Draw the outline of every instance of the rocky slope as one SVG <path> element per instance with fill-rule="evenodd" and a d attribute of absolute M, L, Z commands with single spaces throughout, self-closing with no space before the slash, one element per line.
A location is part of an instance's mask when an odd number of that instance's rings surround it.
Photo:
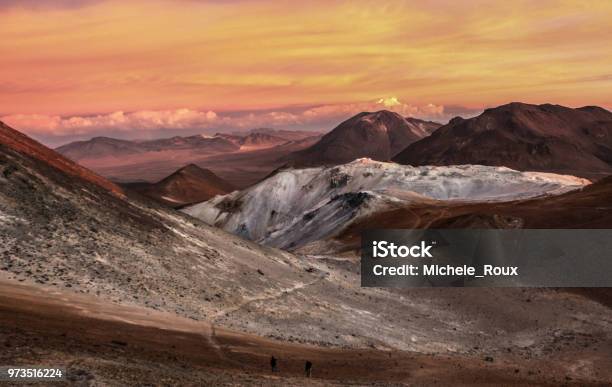
<path fill-rule="evenodd" d="M 335 167 L 282 170 L 253 187 L 185 208 L 184 212 L 236 234 L 261 243 L 282 248 L 295 248 L 316 240 L 326 238 L 342 230 L 356 217 L 409 203 L 437 200 L 450 201 L 475 201 L 510 200 L 549 194 L 558 194 L 589 184 L 588 180 L 575 177 L 533 172 L 519 172 L 503 167 L 472 166 L 434 167 L 412 167 L 363 159 L 359 159 L 353 162 Z"/>
<path fill-rule="evenodd" d="M 207 200 L 217 195 L 222 195 L 233 191 L 235 188 L 232 184 L 220 178 L 211 171 L 207 169 L 201 168 L 194 164 L 190 164 L 179 169 L 170 175 L 156 183 L 143 183 L 121 184 L 126 188 L 135 191 L 163 204 L 176 208 L 195 203 Z"/>
<path fill-rule="evenodd" d="M 415 203 L 388 209 L 362 217 L 333 238 L 318 243 L 317 248 L 321 251 L 338 254 L 349 252 L 356 252 L 361 248 L 360 236 L 363 231 L 374 228 L 520 228 L 553 229 L 559 228 L 570 229 L 589 229 L 612 228 L 612 207 L 610 199 L 612 195 L 612 176 L 584 187 L 559 195 L 504 202 L 467 203 L 463 202 L 443 202 Z"/>
<path fill-rule="evenodd" d="M 123 196 L 120 188 L 6 126 L 0 126 L 0 271 L 13 280 L 33 282 L 99 295 L 110 300 L 139 304 L 196 318 L 209 318 L 223 309 L 236 307 L 248 299 L 318 279 L 321 274 L 304 272 L 306 266 L 290 254 L 263 248 L 204 225 L 181 214 L 149 202 Z"/>
<path fill-rule="evenodd" d="M 92 363 L 107 368 L 112 358 L 119 363 L 108 375 L 127 369 L 121 353 L 136 352 L 144 374 L 165 367 L 169 355 L 183 368 L 190 348 L 204 358 L 213 356 L 226 364 L 225 351 L 250 362 L 247 366 L 261 369 L 271 355 L 248 340 L 239 343 L 254 354 L 247 358 L 234 351 L 238 334 L 219 341 L 214 327 L 184 332 L 185 317 L 265 337 L 292 342 L 288 345 L 295 354 L 305 353 L 297 343 L 339 347 L 366 348 L 387 360 L 391 350 L 453 355 L 457 364 L 473 364 L 475 371 L 488 365 L 481 360 L 488 356 L 508 368 L 521 367 L 520 372 L 533 371 L 522 367 L 534 358 L 565 371 L 573 380 L 607 383 L 612 343 L 612 314 L 608 308 L 583 297 L 549 289 L 416 289 L 404 290 L 360 288 L 358 261 L 336 257 L 298 256 L 245 241 L 179 213 L 144 200 L 123 196 L 116 186 L 9 128 L 0 126 L 0 282 L 18 296 L 0 290 L 0 340 L 4 341 L 2 354 L 27 361 L 68 361 L 80 368 Z M 172 320 L 168 313 L 184 317 L 174 333 L 153 328 Z M 342 352 L 330 349 L 328 359 L 330 364 L 342 360 Z M 37 294 L 46 295 L 59 309 L 46 305 Z M 95 298 L 96 302 L 69 296 L 76 293 Z M 267 340 L 266 351 L 283 348 Z M 24 330 L 26 325 L 37 332 L 29 336 Z M 203 346 L 181 345 L 186 343 L 205 342 Z M 71 321 L 57 311 L 66 309 Z M 343 178 L 325 183 L 342 184 Z M 384 372 L 380 367 L 367 373 Z M 51 328 L 39 321 L 53 322 Z M 163 318 L 151 308 L 165 313 Z"/>
<path fill-rule="evenodd" d="M 455 118 L 428 137 L 409 145 L 392 160 L 409 165 L 434 165 L 477 164 L 509 167 L 514 169 L 526 171 L 542 171 L 575 175 L 590 178 L 602 178 L 612 173 L 612 113 L 599 107 L 586 107 L 574 109 L 557 105 L 532 105 L 520 103 L 513 103 L 488 109 L 479 116 L 468 119 Z"/>
<path fill-rule="evenodd" d="M 384 110 L 376 112 L 363 112 L 343 122 L 324 136 L 316 143 L 310 147 L 290 155 L 287 160 L 290 165 L 298 167 L 343 164 L 359 158 L 365 157 L 382 161 L 388 161 L 407 146 L 412 143 L 427 136 L 441 125 L 409 117 L 405 117 L 393 112 Z"/>

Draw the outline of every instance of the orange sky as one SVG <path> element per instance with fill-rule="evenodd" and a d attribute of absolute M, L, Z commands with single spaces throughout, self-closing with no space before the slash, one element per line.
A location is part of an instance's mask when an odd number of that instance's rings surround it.
<path fill-rule="evenodd" d="M 0 0 L 0 115 L 21 123 L 51 118 L 129 112 L 190 111 L 223 117 L 223 112 L 265 109 L 280 113 L 319 105 L 344 110 L 383 99 L 398 98 L 403 110 L 428 111 L 427 106 L 480 108 L 513 101 L 557 103 L 572 106 L 592 104 L 610 107 L 612 103 L 612 1 L 604 1 L 362 1 L 281 1 L 205 1 L 201 0 L 145 1 Z"/>

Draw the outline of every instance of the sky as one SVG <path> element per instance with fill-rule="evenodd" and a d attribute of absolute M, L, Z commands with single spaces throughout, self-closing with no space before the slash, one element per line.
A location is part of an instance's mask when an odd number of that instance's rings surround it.
<path fill-rule="evenodd" d="M 444 122 L 456 115 L 472 116 L 486 108 L 514 101 L 572 106 L 596 105 L 612 108 L 612 1 L 484 1 L 478 0 L 380 1 L 183 0 L 0 0 L 0 120 L 52 146 L 72 140 L 102 135 L 124 138 L 145 138 L 266 127 L 328 131 L 342 120 L 362 111 L 387 109 L 411 116 Z"/>

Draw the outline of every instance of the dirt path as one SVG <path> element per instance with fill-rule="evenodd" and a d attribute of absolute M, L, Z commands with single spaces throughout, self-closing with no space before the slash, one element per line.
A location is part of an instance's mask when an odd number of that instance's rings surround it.
<path fill-rule="evenodd" d="M 224 317 L 234 312 L 242 309 L 252 304 L 257 302 L 273 300 L 281 298 L 286 296 L 292 293 L 318 283 L 326 278 L 326 275 L 324 275 L 310 282 L 297 284 L 288 288 L 281 289 L 281 290 L 272 294 L 267 294 L 260 296 L 250 298 L 239 304 L 233 307 L 222 310 L 212 315 L 211 320 L 216 321 L 220 318 Z"/>

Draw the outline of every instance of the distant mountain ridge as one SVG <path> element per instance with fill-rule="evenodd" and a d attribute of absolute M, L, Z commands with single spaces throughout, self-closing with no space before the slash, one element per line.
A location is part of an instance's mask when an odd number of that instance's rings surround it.
<path fill-rule="evenodd" d="M 440 165 L 477 164 L 507 167 L 520 170 L 541 171 L 570 174 L 590 178 L 599 178 L 612 174 L 612 113 L 600 107 L 590 106 L 575 109 L 552 104 L 534 105 L 519 103 L 512 103 L 485 110 L 481 115 L 469 119 L 455 118 L 429 136 L 413 143 L 392 159 L 396 162 L 415 166 L 424 165 Z"/>
<path fill-rule="evenodd" d="M 436 123 L 409 117 L 404 117 L 397 113 L 385 110 L 374 112 L 363 112 L 356 115 L 343 122 L 309 148 L 296 152 L 288 157 L 289 164 L 296 167 L 344 164 L 359 158 L 365 157 L 380 161 L 388 161 L 408 145 L 429 135 L 441 125 Z"/>
<path fill-rule="evenodd" d="M 213 153 L 218 152 L 228 152 L 238 150 L 240 147 L 233 142 L 222 137 L 212 136 L 195 135 L 186 137 L 176 136 L 169 138 L 142 141 L 140 140 L 124 140 L 107 137 L 95 137 L 89 140 L 73 142 L 56 148 L 56 151 L 76 161 L 100 157 L 118 157 L 155 151 L 170 150 L 187 150 L 189 149 L 200 150 Z"/>
<path fill-rule="evenodd" d="M 100 136 L 92 138 L 88 140 L 71 142 L 56 148 L 56 151 L 75 161 L 107 157 L 119 157 L 154 152 L 176 150 L 192 150 L 199 153 L 221 153 L 252 149 L 263 149 L 280 145 L 293 141 L 298 141 L 310 137 L 318 135 L 318 132 L 279 130 L 262 128 L 240 133 L 218 133 L 213 136 L 205 135 L 179 136 L 150 140 L 126 140 Z"/>

